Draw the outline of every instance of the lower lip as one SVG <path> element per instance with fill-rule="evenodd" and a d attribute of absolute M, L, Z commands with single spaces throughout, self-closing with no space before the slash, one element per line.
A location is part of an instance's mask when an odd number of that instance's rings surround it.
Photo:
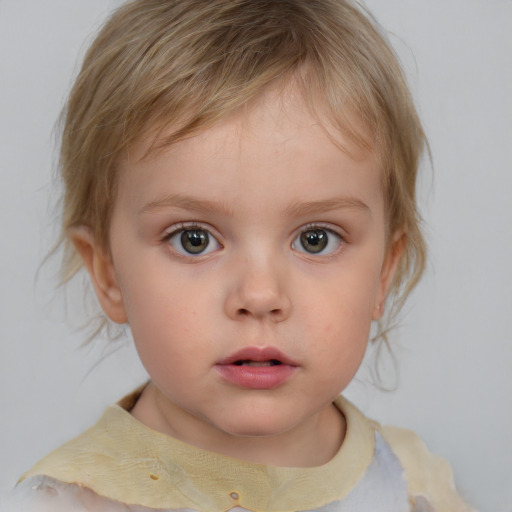
<path fill-rule="evenodd" d="M 251 389 L 271 389 L 277 387 L 286 381 L 295 371 L 297 367 L 285 364 L 270 366 L 249 366 L 229 364 L 225 365 L 216 365 L 217 370 L 225 380 L 240 387 Z"/>

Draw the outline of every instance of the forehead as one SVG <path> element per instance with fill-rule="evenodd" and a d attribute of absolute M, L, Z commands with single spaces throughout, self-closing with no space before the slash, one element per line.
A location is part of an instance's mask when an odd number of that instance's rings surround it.
<path fill-rule="evenodd" d="M 174 148 L 179 143 L 180 149 L 193 146 L 198 140 L 203 144 L 214 141 L 218 150 L 230 145 L 242 147 L 245 140 L 255 142 L 263 146 L 274 145 L 277 152 L 279 144 L 284 148 L 296 137 L 307 133 L 310 138 L 318 140 L 328 138 L 333 146 L 339 149 L 355 160 L 372 159 L 377 163 L 379 150 L 373 145 L 373 135 L 353 109 L 345 107 L 341 118 L 337 118 L 316 92 L 310 90 L 308 95 L 298 84 L 296 79 L 288 79 L 269 88 L 242 107 L 228 114 L 213 124 L 207 124 L 194 130 L 182 139 L 179 135 L 183 127 L 183 122 L 156 130 L 146 130 L 147 135 L 134 143 L 125 155 L 124 164 L 128 161 L 135 162 L 155 159 L 163 152 L 178 153 Z"/>
<path fill-rule="evenodd" d="M 294 211 L 294 205 L 319 202 L 332 205 L 341 198 L 346 203 L 369 205 L 381 215 L 383 204 L 379 163 L 373 152 L 366 151 L 348 140 L 323 118 L 311 112 L 310 108 L 294 90 L 269 91 L 249 107 L 217 123 L 194 136 L 177 142 L 167 148 L 148 152 L 149 140 L 140 142 L 121 163 L 118 187 L 118 202 L 129 208 L 137 207 L 140 212 L 159 204 L 163 205 L 173 203 L 177 196 L 197 201 L 222 203 L 224 211 L 237 212 L 242 216 L 257 218 L 262 207 L 277 213 Z"/>

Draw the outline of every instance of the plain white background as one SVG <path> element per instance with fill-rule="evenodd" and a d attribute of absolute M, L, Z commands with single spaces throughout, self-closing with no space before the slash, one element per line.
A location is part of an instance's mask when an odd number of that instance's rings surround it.
<path fill-rule="evenodd" d="M 366 4 L 388 32 L 404 64 L 432 148 L 434 170 L 425 164 L 421 198 L 431 256 L 426 276 L 406 306 L 404 321 L 391 339 L 399 367 L 399 387 L 392 393 L 382 393 L 367 383 L 371 358 L 347 393 L 365 412 L 383 422 L 408 427 L 419 433 L 432 451 L 444 455 L 452 464 L 459 490 L 481 512 L 511 512 L 512 504 L 512 118 L 512 0 L 367 0 Z M 113 346 L 101 343 L 79 349 L 83 334 L 72 331 L 65 321 L 64 300 L 56 294 L 48 267 L 36 280 L 36 270 L 55 238 L 57 219 L 53 204 L 57 195 L 52 180 L 56 157 L 53 128 L 81 56 L 106 14 L 120 2 L 111 0 L 0 0 L 0 147 L 1 281 L 0 336 L 0 492 L 12 487 L 19 475 L 47 452 L 93 423 L 105 406 L 146 379 L 129 345 L 104 359 Z M 71 294 L 68 301 L 81 302 Z"/>

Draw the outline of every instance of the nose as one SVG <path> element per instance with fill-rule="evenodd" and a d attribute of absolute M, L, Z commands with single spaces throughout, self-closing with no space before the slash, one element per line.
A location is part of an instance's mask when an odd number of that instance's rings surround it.
<path fill-rule="evenodd" d="M 289 317 L 291 310 L 291 301 L 286 289 L 286 280 L 285 273 L 267 264 L 253 265 L 247 262 L 236 269 L 232 268 L 231 274 L 233 278 L 232 285 L 225 298 L 225 312 L 231 319 L 240 320 L 251 318 L 281 322 Z"/>

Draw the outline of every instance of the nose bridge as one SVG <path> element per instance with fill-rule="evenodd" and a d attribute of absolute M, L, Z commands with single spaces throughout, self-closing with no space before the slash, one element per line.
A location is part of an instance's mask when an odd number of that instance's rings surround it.
<path fill-rule="evenodd" d="M 291 304 L 287 288 L 285 264 L 278 255 L 259 246 L 258 250 L 244 251 L 232 266 L 231 270 L 233 281 L 226 302 L 227 311 L 230 317 L 239 319 L 243 317 L 270 318 L 276 321 L 282 321 L 289 315 Z"/>

